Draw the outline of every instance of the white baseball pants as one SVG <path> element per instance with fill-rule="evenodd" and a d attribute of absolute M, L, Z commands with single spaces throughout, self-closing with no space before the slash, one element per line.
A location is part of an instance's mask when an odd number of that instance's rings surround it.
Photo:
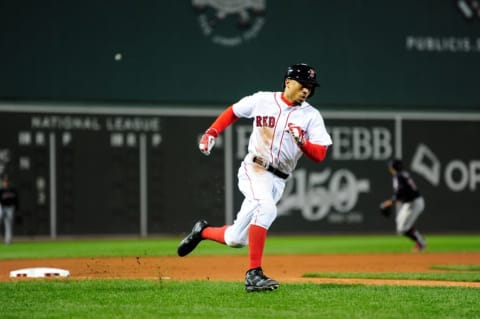
<path fill-rule="evenodd" d="M 286 180 L 282 179 L 267 171 L 262 167 L 252 162 L 248 155 L 241 165 L 238 171 L 238 187 L 245 197 L 240 209 L 233 224 L 225 231 L 225 241 L 228 246 L 235 247 L 242 247 L 248 245 L 248 234 L 249 226 L 252 224 L 268 229 L 277 217 L 277 209 L 276 205 L 282 196 L 285 186 Z"/>
<path fill-rule="evenodd" d="M 423 197 L 419 197 L 411 202 L 404 203 L 400 204 L 396 217 L 396 225 L 398 234 L 403 234 L 407 231 L 410 230 L 415 223 L 419 216 L 424 210 L 425 204 Z"/>

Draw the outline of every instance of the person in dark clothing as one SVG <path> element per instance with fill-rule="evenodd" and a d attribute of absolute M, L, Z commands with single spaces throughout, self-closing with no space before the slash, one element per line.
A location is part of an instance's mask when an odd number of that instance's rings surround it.
<path fill-rule="evenodd" d="M 8 176 L 2 176 L 2 186 L 0 189 L 0 223 L 3 221 L 5 228 L 4 239 L 5 245 L 12 243 L 14 214 L 18 207 L 18 194 L 15 188 L 11 187 L 10 182 Z"/>
<path fill-rule="evenodd" d="M 398 234 L 406 236 L 415 242 L 414 251 L 422 251 L 426 249 L 426 243 L 420 232 L 416 229 L 415 224 L 420 214 L 424 211 L 425 203 L 424 199 L 420 193 L 414 181 L 410 175 L 404 168 L 402 160 L 398 159 L 390 160 L 388 167 L 393 177 L 393 189 L 394 193 L 391 199 L 388 199 L 382 202 L 381 208 L 391 207 L 396 209 L 396 229 Z"/>

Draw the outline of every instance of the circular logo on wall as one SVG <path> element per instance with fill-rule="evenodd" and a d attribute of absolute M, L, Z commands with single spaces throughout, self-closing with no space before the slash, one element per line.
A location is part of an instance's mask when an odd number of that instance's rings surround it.
<path fill-rule="evenodd" d="M 197 19 L 202 32 L 204 36 L 210 39 L 213 43 L 224 46 L 231 47 L 240 45 L 256 37 L 259 33 L 265 23 L 266 4 L 266 0 L 192 0 L 192 6 L 197 15 Z"/>

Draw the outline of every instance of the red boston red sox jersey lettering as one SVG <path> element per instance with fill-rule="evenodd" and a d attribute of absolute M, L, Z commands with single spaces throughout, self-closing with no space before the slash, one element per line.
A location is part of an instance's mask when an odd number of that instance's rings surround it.
<path fill-rule="evenodd" d="M 256 116 L 255 119 L 255 125 L 258 127 L 268 127 L 273 128 L 275 125 L 275 117 L 271 116 Z"/>

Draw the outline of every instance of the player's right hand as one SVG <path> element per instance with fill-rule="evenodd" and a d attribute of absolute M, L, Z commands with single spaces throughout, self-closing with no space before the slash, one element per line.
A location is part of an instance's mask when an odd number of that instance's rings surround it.
<path fill-rule="evenodd" d="M 392 200 L 388 199 L 384 201 L 380 204 L 380 208 L 382 209 L 387 208 L 392 206 L 393 204 Z"/>
<path fill-rule="evenodd" d="M 202 136 L 199 143 L 199 148 L 202 153 L 207 156 L 211 154 L 210 153 L 212 149 L 215 144 L 215 140 L 218 135 L 218 134 L 216 130 L 217 129 L 209 128 Z"/>

